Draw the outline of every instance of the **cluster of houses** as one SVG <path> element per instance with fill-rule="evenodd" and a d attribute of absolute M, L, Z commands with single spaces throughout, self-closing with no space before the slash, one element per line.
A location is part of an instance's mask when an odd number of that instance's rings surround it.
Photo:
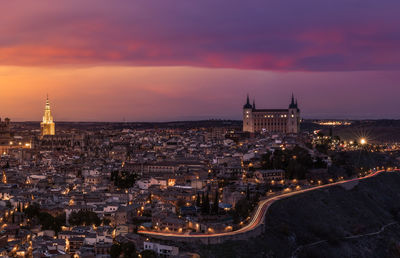
<path fill-rule="evenodd" d="M 43 137 L 40 142 L 29 148 L 15 148 L 2 155 L 0 161 L 2 176 L 0 187 L 0 217 L 3 229 L 0 233 L 0 248 L 4 254 L 21 254 L 32 253 L 34 257 L 64 257 L 76 254 L 83 257 L 108 257 L 112 246 L 117 241 L 133 242 L 138 250 L 151 250 L 162 256 L 177 256 L 185 253 L 177 247 L 135 233 L 142 230 L 196 234 L 233 231 L 233 221 L 230 211 L 234 209 L 237 202 L 245 197 L 248 192 L 265 195 L 267 190 L 264 186 L 273 181 L 279 182 L 285 179 L 285 171 L 254 169 L 251 177 L 249 170 L 258 166 L 264 154 L 277 149 L 291 148 L 300 143 L 298 137 L 281 135 L 246 137 L 229 128 L 160 129 L 137 130 L 104 128 L 96 131 L 88 129 L 74 130 L 68 138 L 66 130 L 60 137 Z M 59 232 L 43 228 L 37 221 L 29 220 L 19 206 L 28 207 L 34 203 L 39 205 L 41 211 L 55 217 L 65 214 L 65 220 Z M 70 225 L 70 217 L 80 211 L 95 213 L 102 222 L 98 225 Z M 209 201 L 209 205 L 218 207 L 215 213 L 201 211 L 199 203 L 204 202 L 205 195 Z M 116 180 L 124 180 L 125 187 L 119 187 Z M 136 175 L 131 183 L 127 175 Z"/>

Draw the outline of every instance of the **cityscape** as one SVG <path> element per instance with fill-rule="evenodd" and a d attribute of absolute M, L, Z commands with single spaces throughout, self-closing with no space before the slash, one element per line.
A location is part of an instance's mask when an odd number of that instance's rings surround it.
<path fill-rule="evenodd" d="M 399 2 L 348 4 L 341 0 L 331 3 L 289 1 L 291 6 L 271 1 L 204 3 L 179 1 L 178 7 L 166 2 L 158 3 L 87 1 L 51 2 L 47 1 L 33 3 L 26 1 L 4 3 L 0 45 L 0 257 L 96 257 L 100 258 L 131 257 L 269 257 L 400 257 L 400 171 L 399 60 L 398 13 Z"/>

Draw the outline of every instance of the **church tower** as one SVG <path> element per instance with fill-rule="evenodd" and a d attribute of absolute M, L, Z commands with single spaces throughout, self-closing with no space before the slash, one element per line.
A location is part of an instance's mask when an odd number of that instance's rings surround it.
<path fill-rule="evenodd" d="M 48 96 L 47 98 L 45 108 L 44 117 L 43 115 L 43 120 L 41 123 L 41 136 L 50 135 L 55 135 L 55 123 L 53 122 L 53 118 L 51 114 L 50 104 L 49 101 Z"/>

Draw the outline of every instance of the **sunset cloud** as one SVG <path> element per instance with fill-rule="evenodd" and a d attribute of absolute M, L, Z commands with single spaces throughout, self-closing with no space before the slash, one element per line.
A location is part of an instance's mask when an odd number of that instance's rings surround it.
<path fill-rule="evenodd" d="M 0 117 L 8 116 L 15 120 L 41 120 L 45 95 L 49 93 L 56 121 L 64 120 L 72 121 L 160 121 L 190 119 L 219 118 L 240 119 L 243 98 L 248 93 L 256 97 L 260 107 L 285 107 L 292 91 L 298 96 L 303 117 L 333 117 L 356 118 L 377 117 L 400 118 L 396 111 L 400 109 L 400 105 L 396 98 L 400 93 L 399 81 L 400 57 L 400 0 L 332 1 L 310 0 L 263 0 L 141 1 L 78 0 L 60 1 L 42 0 L 38 1 L 14 0 L 2 2 L 0 21 Z"/>
<path fill-rule="evenodd" d="M 250 2 L 236 1 L 187 1 L 179 0 L 172 2 L 129 1 L 119 3 L 101 0 L 74 1 L 61 2 L 47 1 L 10 1 L 2 6 L 2 13 L 7 14 L 0 19 L 0 65 L 40 66 L 53 65 L 94 65 L 163 66 L 191 66 L 267 70 L 340 71 L 367 70 L 391 70 L 400 68 L 400 23 L 396 10 L 400 10 L 400 1 L 374 1 L 352 2 L 341 0 L 322 3 L 314 0 L 296 1 L 254 1 Z"/>

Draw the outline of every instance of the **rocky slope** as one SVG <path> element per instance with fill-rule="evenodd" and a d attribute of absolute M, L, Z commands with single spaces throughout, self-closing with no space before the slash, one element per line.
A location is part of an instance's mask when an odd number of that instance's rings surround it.
<path fill-rule="evenodd" d="M 218 245 L 195 247 L 202 257 L 351 257 L 400 257 L 400 227 L 398 223 L 400 219 L 400 173 L 386 173 L 373 178 L 364 180 L 353 186 L 348 187 L 336 186 L 323 190 L 314 191 L 276 202 L 271 208 L 266 217 L 267 229 L 263 236 L 245 241 L 233 241 Z"/>

